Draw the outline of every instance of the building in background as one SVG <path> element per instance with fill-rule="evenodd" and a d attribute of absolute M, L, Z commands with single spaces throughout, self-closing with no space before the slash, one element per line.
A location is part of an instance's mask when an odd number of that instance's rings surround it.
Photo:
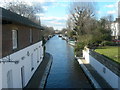
<path fill-rule="evenodd" d="M 28 19 L 10 11 L 2 8 L 0 8 L 0 11 L 3 13 L 0 13 L 0 21 L 3 21 L 0 23 L 2 27 L 0 27 L 0 56 L 0 89 L 5 88 L 24 88 L 28 83 L 32 76 L 43 59 L 44 53 L 43 55 L 42 36 L 42 30 L 41 26 L 40 26 L 35 23 L 34 23 Z"/>
<path fill-rule="evenodd" d="M 111 25 L 112 35 L 113 39 L 120 39 L 120 18 L 116 18 L 116 19 Z"/>

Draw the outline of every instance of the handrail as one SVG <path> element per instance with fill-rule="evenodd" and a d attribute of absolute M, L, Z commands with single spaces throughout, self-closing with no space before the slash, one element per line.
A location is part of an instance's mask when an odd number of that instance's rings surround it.
<path fill-rule="evenodd" d="M 9 62 L 17 64 L 20 62 L 18 61 L 0 61 L 0 63 L 5 63 Z"/>
<path fill-rule="evenodd" d="M 10 57 L 10 55 L 9 55 L 6 57 L 1 59 L 0 62 L 1 63 L 8 63 L 9 62 L 17 64 L 19 63 L 19 60 L 13 61 Z M 6 59 L 5 60 L 5 58 L 6 58 Z"/>

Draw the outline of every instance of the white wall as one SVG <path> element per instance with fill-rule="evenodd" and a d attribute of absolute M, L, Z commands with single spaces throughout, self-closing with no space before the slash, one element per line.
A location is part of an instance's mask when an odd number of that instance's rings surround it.
<path fill-rule="evenodd" d="M 112 34 L 112 36 L 116 36 L 116 38 L 117 40 L 118 36 L 120 36 L 119 25 L 119 23 L 117 22 L 115 22 L 111 24 Z"/>
<path fill-rule="evenodd" d="M 90 64 L 90 60 L 88 52 L 89 54 L 89 50 L 86 49 L 86 50 L 87 51 L 83 50 L 83 56 L 88 64 L 89 62 Z"/>
<path fill-rule="evenodd" d="M 91 64 L 98 73 L 111 85 L 111 87 L 115 88 L 119 88 L 120 90 L 119 84 L 118 86 L 119 83 L 118 82 L 120 79 L 120 77 L 118 76 L 105 66 L 102 64 L 97 60 L 90 55 L 89 54 L 89 50 L 85 51 L 83 51 L 83 57 L 85 57 L 85 60 L 89 59 L 89 64 Z M 104 68 L 105 72 L 103 70 Z M 88 57 L 89 57 L 89 58 L 88 59 Z"/>
<path fill-rule="evenodd" d="M 12 70 L 13 83 L 13 87 L 16 88 L 22 88 L 21 73 L 21 67 L 24 66 L 25 72 L 25 85 L 27 85 L 27 84 L 37 68 L 41 62 L 43 58 L 43 52 L 42 41 L 41 41 L 37 43 L 25 48 L 10 55 L 10 60 L 15 61 L 20 61 L 18 62 L 20 63 L 16 64 L 13 62 L 0 63 L 0 67 L 1 65 L 3 66 L 1 67 L 0 68 L 2 68 L 2 70 L 0 72 L 1 76 L 0 74 L 0 80 L 4 81 L 2 83 L 2 88 L 8 88 L 7 83 L 7 72 L 10 70 Z M 31 54 L 33 54 L 34 69 L 31 72 Z M 2 59 L 0 59 L 5 61 L 9 60 L 5 57 Z M 26 53 L 29 52 L 29 55 Z M 36 61 L 40 60 L 39 61 L 39 62 Z M 1 73 L 2 71 L 2 75 Z M 0 88 L 1 90 L 1 86 Z"/>
<path fill-rule="evenodd" d="M 2 64 L 0 64 L 0 90 L 2 87 Z"/>

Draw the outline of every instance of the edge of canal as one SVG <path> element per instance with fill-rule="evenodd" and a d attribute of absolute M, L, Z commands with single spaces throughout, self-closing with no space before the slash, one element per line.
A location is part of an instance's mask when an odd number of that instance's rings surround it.
<path fill-rule="evenodd" d="M 53 60 L 53 57 L 50 53 L 49 56 L 50 54 L 50 59 L 45 70 L 41 81 L 40 84 L 39 88 L 40 88 L 44 89 L 47 81 L 48 75 L 49 75 L 52 64 Z"/>
<path fill-rule="evenodd" d="M 86 67 L 80 59 L 78 59 L 75 55 L 75 57 L 77 60 L 83 71 L 90 81 L 94 88 L 101 88 L 101 86 L 99 84 L 94 78 Z"/>

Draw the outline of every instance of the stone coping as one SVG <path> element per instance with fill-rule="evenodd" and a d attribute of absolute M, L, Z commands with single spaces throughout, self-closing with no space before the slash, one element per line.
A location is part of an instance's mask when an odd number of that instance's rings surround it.
<path fill-rule="evenodd" d="M 89 50 L 89 55 L 91 55 L 93 57 L 105 66 L 109 69 L 114 73 L 120 77 L 120 64 L 111 60 L 100 54 L 92 50 Z"/>

